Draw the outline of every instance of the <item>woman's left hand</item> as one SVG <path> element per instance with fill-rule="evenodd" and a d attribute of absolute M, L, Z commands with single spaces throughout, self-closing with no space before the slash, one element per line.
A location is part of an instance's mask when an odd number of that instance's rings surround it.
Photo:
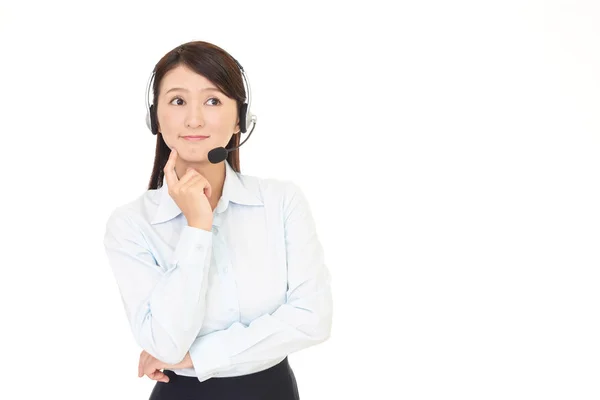
<path fill-rule="evenodd" d="M 194 368 L 188 351 L 182 362 L 175 365 L 167 364 L 159 360 L 152 356 L 144 350 L 141 352 L 138 367 L 138 377 L 142 377 L 146 374 L 150 379 L 162 382 L 169 382 L 169 377 L 160 370 L 164 369 L 173 369 Z"/>
<path fill-rule="evenodd" d="M 162 382 L 169 382 L 169 377 L 162 372 L 161 369 L 165 368 L 166 364 L 155 358 L 148 353 L 145 350 L 141 352 L 138 367 L 138 377 L 142 377 L 146 374 L 150 379 L 155 380 Z"/>

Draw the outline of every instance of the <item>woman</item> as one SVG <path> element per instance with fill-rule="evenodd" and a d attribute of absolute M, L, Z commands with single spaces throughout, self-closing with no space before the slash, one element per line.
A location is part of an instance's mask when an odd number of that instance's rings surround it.
<path fill-rule="evenodd" d="M 115 209 L 107 221 L 104 245 L 120 291 L 127 317 L 136 341 L 142 350 L 137 374 L 157 381 L 149 399 L 299 399 L 296 381 L 287 357 L 291 353 L 327 340 L 330 335 L 332 316 L 330 278 L 307 199 L 294 182 L 243 175 L 240 170 L 239 153 L 240 135 L 254 129 L 257 120 L 250 112 L 250 87 L 240 64 L 222 49 L 210 43 L 196 41 L 181 45 L 166 54 L 156 65 L 152 77 L 153 104 L 148 108 L 148 124 L 153 134 L 157 136 L 154 166 L 148 190 L 136 199 Z"/>

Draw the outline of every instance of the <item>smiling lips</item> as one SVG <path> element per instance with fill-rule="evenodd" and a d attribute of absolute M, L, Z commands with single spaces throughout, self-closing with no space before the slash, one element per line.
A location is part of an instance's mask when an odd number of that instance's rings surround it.
<path fill-rule="evenodd" d="M 182 137 L 186 140 L 191 141 L 198 141 L 203 140 L 209 137 L 207 136 L 198 136 L 192 135 L 194 136 L 186 136 Z"/>

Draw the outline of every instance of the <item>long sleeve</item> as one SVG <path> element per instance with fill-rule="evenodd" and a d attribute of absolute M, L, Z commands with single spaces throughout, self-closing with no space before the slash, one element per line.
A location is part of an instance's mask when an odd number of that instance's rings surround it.
<path fill-rule="evenodd" d="M 332 322 L 332 296 L 330 286 L 330 274 L 324 263 L 323 249 L 317 235 L 315 224 L 308 202 L 299 188 L 294 184 L 290 184 L 284 204 L 286 256 L 287 261 L 288 283 L 286 302 L 270 314 L 265 314 L 254 320 L 247 326 L 239 322 L 235 322 L 227 329 L 213 332 L 197 338 L 191 346 L 189 351 L 198 379 L 203 382 L 218 373 L 229 371 L 239 364 L 266 361 L 285 356 L 302 349 L 323 342 L 329 338 Z"/>
<path fill-rule="evenodd" d="M 117 210 L 108 218 L 104 240 L 105 250 L 118 285 L 126 314 L 136 342 L 151 355 L 160 360 L 169 364 L 177 364 L 183 359 L 202 326 L 205 314 L 205 300 L 212 248 L 212 232 L 188 226 L 184 227 L 173 253 L 174 256 L 167 265 L 160 266 L 146 243 L 144 233 L 126 213 Z"/>

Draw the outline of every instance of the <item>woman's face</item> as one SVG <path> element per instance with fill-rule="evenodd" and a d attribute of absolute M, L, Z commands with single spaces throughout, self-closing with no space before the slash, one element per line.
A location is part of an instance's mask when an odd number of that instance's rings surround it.
<path fill-rule="evenodd" d="M 225 147 L 229 141 L 233 133 L 239 131 L 236 101 L 226 96 L 209 80 L 184 66 L 180 65 L 166 73 L 160 84 L 157 109 L 158 124 L 164 140 L 168 147 L 177 150 L 178 156 L 190 162 L 207 162 L 209 151 L 216 147 Z M 185 138 L 187 136 L 203 136 L 199 139 Z"/>

